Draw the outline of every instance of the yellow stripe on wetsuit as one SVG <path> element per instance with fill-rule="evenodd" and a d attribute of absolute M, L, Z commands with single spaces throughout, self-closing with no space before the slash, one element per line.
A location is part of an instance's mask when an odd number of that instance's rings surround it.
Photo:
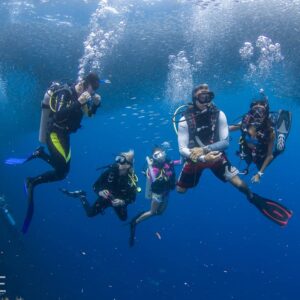
<path fill-rule="evenodd" d="M 65 150 L 61 144 L 59 139 L 57 133 L 53 132 L 50 135 L 50 137 L 51 141 L 58 152 L 62 155 L 66 162 L 69 162 L 71 158 L 71 149 L 68 154 L 68 156 L 65 151 Z"/>

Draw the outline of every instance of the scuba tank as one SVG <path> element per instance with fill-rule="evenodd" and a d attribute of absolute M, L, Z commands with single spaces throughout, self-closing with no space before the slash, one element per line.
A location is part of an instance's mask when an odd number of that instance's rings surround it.
<path fill-rule="evenodd" d="M 146 179 L 145 194 L 145 198 L 151 200 L 152 198 L 152 194 L 151 187 L 152 181 L 151 177 L 154 178 L 155 178 L 154 172 L 153 171 L 151 159 L 147 156 L 146 159 L 148 167 L 149 175 L 147 171 L 146 172 Z"/>
<path fill-rule="evenodd" d="M 14 219 L 10 213 L 7 208 L 7 204 L 4 197 L 2 195 L 0 198 L 0 209 L 2 210 L 3 214 L 11 226 L 16 226 L 16 223 Z"/>
<path fill-rule="evenodd" d="M 51 112 L 56 112 L 60 110 L 60 108 L 64 106 L 65 102 L 64 96 L 60 97 L 63 93 L 67 93 L 71 94 L 72 93 L 69 85 L 67 84 L 62 84 L 58 82 L 53 82 L 45 94 L 43 99 L 41 103 L 41 110 L 42 108 L 41 116 L 39 134 L 39 139 L 40 143 L 46 143 L 47 132 L 48 130 L 48 125 L 51 114 Z"/>
<path fill-rule="evenodd" d="M 43 99 L 41 103 L 41 115 L 39 133 L 39 142 L 43 144 L 46 144 L 47 127 L 51 110 L 49 105 L 50 99 L 50 94 L 49 96 L 50 90 L 46 92 Z"/>
<path fill-rule="evenodd" d="M 56 90 L 58 90 L 61 85 L 61 84 L 57 82 L 53 82 L 49 88 L 46 92 L 43 99 L 41 103 L 41 115 L 39 133 L 39 142 L 46 145 L 46 141 L 48 126 L 50 115 L 52 110 L 50 104 L 51 98 Z"/>
<path fill-rule="evenodd" d="M 9 212 L 7 208 L 2 208 L 3 211 L 5 216 L 6 216 L 6 218 L 10 224 L 11 226 L 15 226 L 16 224 L 15 220 L 14 219 L 10 213 Z"/>

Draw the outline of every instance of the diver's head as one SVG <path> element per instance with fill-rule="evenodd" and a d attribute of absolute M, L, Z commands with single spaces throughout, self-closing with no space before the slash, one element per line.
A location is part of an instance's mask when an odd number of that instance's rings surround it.
<path fill-rule="evenodd" d="M 192 96 L 193 104 L 198 110 L 203 111 L 210 107 L 213 99 L 214 99 L 214 93 L 209 90 L 209 88 L 208 84 L 204 83 L 197 86 L 193 89 Z"/>
<path fill-rule="evenodd" d="M 129 171 L 129 170 L 133 168 L 134 160 L 134 151 L 132 150 L 127 151 L 129 152 L 122 152 L 118 155 L 116 156 L 115 161 L 119 168 L 120 174 L 123 175 L 127 174 Z"/>
<path fill-rule="evenodd" d="M 92 72 L 83 78 L 83 87 L 84 91 L 88 91 L 91 95 L 94 94 L 99 87 L 100 85 L 100 80 L 99 76 L 94 72 Z"/>
<path fill-rule="evenodd" d="M 253 123 L 256 123 L 257 125 L 256 127 L 260 125 L 261 127 L 266 122 L 269 116 L 269 107 L 268 102 L 264 101 L 257 101 L 259 100 L 252 102 L 251 106 L 250 107 L 250 115 Z"/>
<path fill-rule="evenodd" d="M 155 147 L 152 152 L 152 157 L 153 161 L 159 164 L 161 164 L 165 162 L 166 160 L 166 153 L 164 149 L 160 147 Z"/>
<path fill-rule="evenodd" d="M 268 118 L 270 110 L 269 105 L 268 97 L 265 94 L 263 89 L 260 89 L 259 94 L 260 95 L 256 95 L 252 100 L 250 106 L 250 111 L 252 115 L 257 115 L 257 119 L 258 118 L 261 120 Z"/>

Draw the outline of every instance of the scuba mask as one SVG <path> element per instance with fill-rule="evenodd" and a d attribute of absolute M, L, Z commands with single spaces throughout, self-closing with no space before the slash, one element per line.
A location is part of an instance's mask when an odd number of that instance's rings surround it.
<path fill-rule="evenodd" d="M 256 104 L 258 105 L 252 107 L 250 113 L 253 120 L 253 123 L 259 123 L 261 124 L 266 120 L 267 116 L 267 111 L 265 106 L 260 105 Z"/>
<path fill-rule="evenodd" d="M 161 163 L 165 162 L 166 158 L 166 152 L 164 151 L 158 151 L 154 152 L 152 156 L 153 160 L 159 163 Z"/>
<path fill-rule="evenodd" d="M 193 98 L 193 103 L 198 102 L 202 104 L 207 104 L 211 102 L 214 98 L 214 93 L 209 91 L 203 91 L 197 95 L 194 95 Z"/>
<path fill-rule="evenodd" d="M 131 166 L 133 165 L 132 162 L 128 161 L 126 157 L 123 155 L 118 155 L 117 157 L 116 155 L 115 162 L 121 165 L 129 164 Z"/>

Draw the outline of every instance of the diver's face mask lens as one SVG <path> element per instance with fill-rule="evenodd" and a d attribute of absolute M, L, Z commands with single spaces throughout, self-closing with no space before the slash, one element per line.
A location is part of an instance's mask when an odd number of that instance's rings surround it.
<path fill-rule="evenodd" d="M 266 116 L 266 108 L 263 106 L 256 106 L 252 108 L 251 114 L 253 118 L 256 122 L 257 123 L 261 123 L 265 120 Z"/>
<path fill-rule="evenodd" d="M 196 98 L 195 100 L 201 104 L 207 104 L 211 102 L 214 98 L 214 93 L 212 92 L 207 91 L 203 91 L 194 97 Z"/>
<path fill-rule="evenodd" d="M 164 151 L 157 151 L 152 155 L 154 156 L 152 156 L 155 161 L 160 162 L 164 162 L 166 158 L 166 152 Z"/>
<path fill-rule="evenodd" d="M 131 166 L 132 166 L 132 163 L 128 161 L 126 157 L 122 155 L 118 155 L 117 157 L 116 155 L 115 162 L 121 165 L 123 165 L 127 164 Z"/>

